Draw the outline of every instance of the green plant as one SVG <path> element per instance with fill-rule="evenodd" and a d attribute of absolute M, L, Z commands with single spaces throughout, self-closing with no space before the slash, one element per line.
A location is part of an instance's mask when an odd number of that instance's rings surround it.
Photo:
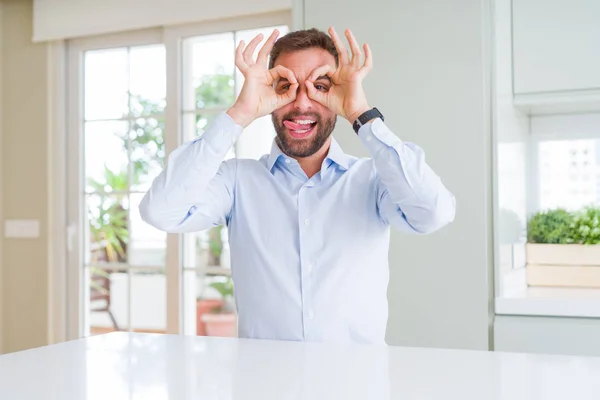
<path fill-rule="evenodd" d="M 99 276 L 106 279 L 110 279 L 110 273 L 97 267 L 90 267 L 89 271 L 90 273 L 90 289 L 94 290 L 103 295 L 109 295 L 109 289 L 99 284 L 94 278 L 94 276 Z"/>
<path fill-rule="evenodd" d="M 209 265 L 214 266 L 221 266 L 221 256 L 223 248 L 222 234 L 222 230 L 223 226 L 218 226 L 213 228 L 209 232 L 209 238 L 208 242 L 209 248 Z"/>
<path fill-rule="evenodd" d="M 528 223 L 528 242 L 533 243 L 564 244 L 574 243 L 574 239 L 572 234 L 573 214 L 563 209 L 556 209 L 535 213 L 530 219 Z"/>
<path fill-rule="evenodd" d="M 122 143 L 123 150 L 129 154 L 132 166 L 131 177 L 127 168 L 114 171 L 105 166 L 103 177 L 96 180 L 89 178 L 87 183 L 99 197 L 98 205 L 88 206 L 88 215 L 93 251 L 101 255 L 96 261 L 105 261 L 117 263 L 127 262 L 127 245 L 129 240 L 128 223 L 128 211 L 125 205 L 126 198 L 113 195 L 114 192 L 125 192 L 148 175 L 153 165 L 163 165 L 165 157 L 164 128 L 164 118 L 159 116 L 164 112 L 165 104 L 164 100 L 149 100 L 133 94 L 130 97 L 130 116 L 135 117 L 127 131 L 115 133 Z M 232 76 L 219 72 L 214 74 L 203 76 L 198 83 L 195 91 L 198 108 L 222 107 L 233 103 L 234 99 L 233 81 Z M 213 265 L 219 266 L 222 247 L 220 227 L 211 230 L 210 253 L 213 258 Z M 197 114 L 196 125 L 207 118 Z"/>
<path fill-rule="evenodd" d="M 572 225 L 572 235 L 575 243 L 593 245 L 600 244 L 600 208 L 596 207 L 590 206 L 574 214 Z"/>
<path fill-rule="evenodd" d="M 124 198 L 109 194 L 114 191 L 122 191 L 126 190 L 127 186 L 126 174 L 113 172 L 109 168 L 105 167 L 104 176 L 102 181 L 88 180 L 88 184 L 99 194 L 98 203 L 98 207 L 88 207 L 88 214 L 92 244 L 92 251 L 102 251 L 102 260 L 94 260 L 97 261 L 104 261 L 116 263 L 122 262 L 126 262 L 127 246 L 129 237 L 127 226 L 127 210 L 123 204 Z"/>
<path fill-rule="evenodd" d="M 218 291 L 223 301 L 223 305 L 212 310 L 215 313 L 222 313 L 231 312 L 233 307 L 231 304 L 233 299 L 234 293 L 234 289 L 233 282 L 232 278 L 228 276 L 225 281 L 212 282 L 209 287 L 213 288 Z"/>

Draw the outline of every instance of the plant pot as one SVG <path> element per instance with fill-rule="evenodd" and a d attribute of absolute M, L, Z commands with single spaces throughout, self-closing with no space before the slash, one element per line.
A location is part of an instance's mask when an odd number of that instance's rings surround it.
<path fill-rule="evenodd" d="M 196 318 L 197 330 L 197 335 L 202 336 L 207 336 L 206 325 L 204 321 L 203 322 L 203 317 L 205 314 L 209 314 L 213 312 L 213 310 L 222 307 L 223 303 L 222 299 L 203 299 L 197 301 L 197 314 Z"/>
<path fill-rule="evenodd" d="M 232 337 L 237 337 L 237 319 L 235 314 L 231 313 L 223 313 L 219 314 L 215 313 L 207 313 L 202 316 L 202 320 L 206 327 L 206 332 L 207 336 Z"/>
<path fill-rule="evenodd" d="M 539 244 L 527 243 L 527 285 L 532 286 L 600 288 L 600 245 L 556 244 Z"/>

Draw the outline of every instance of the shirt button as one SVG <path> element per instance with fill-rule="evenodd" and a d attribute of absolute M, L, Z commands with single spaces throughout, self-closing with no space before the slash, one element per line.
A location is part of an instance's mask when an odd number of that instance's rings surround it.
<path fill-rule="evenodd" d="M 305 219 L 304 222 L 305 225 L 309 225 L 310 222 L 309 219 Z"/>
<path fill-rule="evenodd" d="M 312 310 L 308 312 L 308 317 L 309 319 L 313 319 L 314 317 L 314 313 Z"/>
<path fill-rule="evenodd" d="M 285 162 L 289 164 L 291 162 L 290 159 L 286 159 Z"/>
<path fill-rule="evenodd" d="M 307 266 L 307 270 L 309 273 L 312 272 L 313 268 L 313 264 L 311 263 L 310 262 Z"/>
<path fill-rule="evenodd" d="M 366 141 L 371 141 L 372 140 L 372 136 L 370 134 L 368 137 L 367 135 Z"/>

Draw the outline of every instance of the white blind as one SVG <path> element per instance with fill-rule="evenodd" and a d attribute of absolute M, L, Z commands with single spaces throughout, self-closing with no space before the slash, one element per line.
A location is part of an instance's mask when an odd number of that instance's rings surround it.
<path fill-rule="evenodd" d="M 34 0 L 34 22 L 33 41 L 44 41 L 102 34 L 146 28 L 237 17 L 292 9 L 292 0 Z"/>

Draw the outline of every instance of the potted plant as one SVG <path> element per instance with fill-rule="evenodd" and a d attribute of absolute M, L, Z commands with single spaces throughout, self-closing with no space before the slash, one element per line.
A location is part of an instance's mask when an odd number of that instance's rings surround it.
<path fill-rule="evenodd" d="M 219 309 L 223 306 L 223 299 L 214 299 L 198 297 L 196 305 L 196 334 L 199 336 L 204 336 L 208 335 L 205 322 L 203 316 L 206 314 L 212 313 L 214 310 Z"/>
<path fill-rule="evenodd" d="M 208 244 L 209 248 L 207 265 L 211 267 L 221 267 L 221 258 L 223 250 L 222 231 L 223 225 L 215 227 L 209 230 Z"/>
<path fill-rule="evenodd" d="M 563 209 L 557 209 L 537 213 L 529 220 L 528 227 L 527 260 L 527 281 L 529 286 L 551 286 L 600 288 L 600 233 L 600 208 L 594 207 L 588 207 L 576 212 L 570 212 Z"/>
<path fill-rule="evenodd" d="M 212 309 L 210 313 L 204 313 L 201 317 L 201 321 L 205 324 L 206 334 L 208 336 L 235 337 L 237 334 L 237 319 L 234 311 L 235 309 L 233 302 L 233 282 L 230 276 L 223 282 L 214 282 L 208 285 L 218 291 L 221 297 L 221 304 Z"/>
<path fill-rule="evenodd" d="M 222 232 L 223 226 L 217 226 L 209 230 L 208 235 L 208 251 L 206 261 L 206 266 L 211 267 L 220 267 L 223 249 Z M 213 312 L 213 310 L 223 308 L 223 295 L 221 299 L 203 298 L 201 297 L 197 298 L 196 321 L 197 327 L 196 331 L 198 335 L 203 336 L 207 335 L 206 324 L 202 315 Z M 198 244 L 197 247 L 201 247 Z"/>

